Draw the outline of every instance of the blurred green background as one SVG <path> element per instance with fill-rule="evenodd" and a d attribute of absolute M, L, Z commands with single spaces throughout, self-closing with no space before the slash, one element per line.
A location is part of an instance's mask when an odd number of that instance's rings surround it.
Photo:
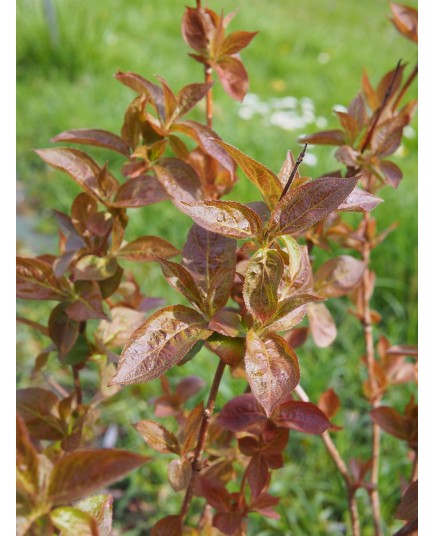
<path fill-rule="evenodd" d="M 67 176 L 46 167 L 31 150 L 50 146 L 49 138 L 66 129 L 92 127 L 120 132 L 124 110 L 135 95 L 112 77 L 117 70 L 134 71 L 150 79 L 159 73 L 175 91 L 192 82 L 202 81 L 202 66 L 190 59 L 179 28 L 186 3 L 175 0 L 44 0 L 17 0 L 17 148 L 19 252 L 24 255 L 56 252 L 55 226 L 51 209 L 67 211 L 79 189 Z M 358 91 L 364 66 L 374 84 L 402 58 L 410 70 L 417 59 L 416 47 L 397 33 L 390 20 L 388 1 L 378 0 L 273 0 L 213 0 L 208 5 L 216 11 L 239 11 L 229 28 L 260 32 L 241 56 L 250 75 L 250 94 L 242 105 L 231 100 L 218 85 L 215 89 L 214 128 L 222 138 L 278 172 L 287 150 L 299 152 L 298 135 L 339 126 L 331 108 L 348 104 Z M 398 220 L 399 226 L 373 255 L 373 266 L 377 273 L 377 288 L 372 307 L 383 315 L 375 335 L 384 334 L 394 343 L 417 343 L 417 121 L 407 130 L 395 160 L 405 173 L 398 191 L 387 188 L 380 192 L 385 201 L 375 212 L 381 229 Z M 319 438 L 294 433 L 288 447 L 287 466 L 273 475 L 272 493 L 282 496 L 279 522 L 258 516 L 249 523 L 249 535 L 335 535 L 348 533 L 345 491 Z M 309 341 L 299 352 L 303 384 L 314 401 L 329 386 L 338 391 L 343 407 L 337 423 L 349 428 L 334 435 L 344 457 L 369 457 L 369 417 L 361 393 L 363 342 L 357 320 L 347 313 L 348 303 L 344 298 L 329 302 L 340 334 L 331 348 L 319 350 Z M 115 505 L 118 534 L 145 535 L 158 517 L 177 511 L 182 495 L 173 493 L 166 482 L 166 460 L 159 454 L 157 461 L 142 468 L 121 484 L 125 492 Z M 127 388 L 102 409 L 101 422 L 118 424 L 120 432 L 117 445 L 149 454 L 149 450 L 129 424 L 152 415 L 147 400 L 159 392 L 158 382 L 136 388 Z M 130 212 L 131 222 L 126 238 L 155 233 L 182 247 L 191 222 L 168 202 Z M 399 499 L 399 475 L 409 476 L 410 467 L 404 448 L 398 440 L 384 434 L 380 492 L 388 532 L 401 525 L 392 519 Z M 18 384 L 27 386 L 35 357 L 46 342 L 21 325 L 18 332 Z M 166 285 L 157 266 L 146 264 L 133 267 L 145 294 L 164 297 L 168 303 L 177 303 L 180 297 Z M 331 147 L 310 147 L 303 173 L 315 177 L 337 168 Z M 196 359 L 169 374 L 171 380 L 181 375 L 197 374 L 209 382 L 216 363 L 211 355 L 203 351 Z M 245 202 L 257 199 L 257 193 L 242 175 L 230 198 Z M 29 302 L 18 305 L 21 315 L 45 322 L 46 306 Z M 220 406 L 245 387 L 227 377 L 217 401 Z M 399 387 L 392 390 L 386 401 L 401 410 L 408 399 L 409 387 Z M 364 523 L 363 534 L 372 534 L 366 493 L 357 492 Z M 96 149 L 90 152 L 101 163 L 107 159 L 115 168 L 120 162 L 108 152 Z M 52 361 L 49 369 L 62 378 L 63 371 Z M 194 111 L 192 118 L 200 119 L 204 107 Z M 92 388 L 92 370 L 87 381 Z M 408 96 L 416 97 L 415 86 Z"/>

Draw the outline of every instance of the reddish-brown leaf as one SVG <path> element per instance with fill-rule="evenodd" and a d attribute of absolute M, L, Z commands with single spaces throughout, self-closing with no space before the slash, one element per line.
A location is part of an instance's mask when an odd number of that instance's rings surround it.
<path fill-rule="evenodd" d="M 122 208 L 137 207 L 147 206 L 153 204 L 169 199 L 170 197 L 161 184 L 152 176 L 140 176 L 129 180 L 120 187 L 116 195 L 115 200 L 110 203 L 110 206 Z"/>
<path fill-rule="evenodd" d="M 323 348 L 329 346 L 335 339 L 337 335 L 337 331 L 335 323 L 327 307 L 322 303 L 311 303 L 308 307 L 307 311 L 311 332 L 315 343 L 318 347 Z"/>
<path fill-rule="evenodd" d="M 49 149 L 43 149 L 35 151 L 47 164 L 68 174 L 86 191 L 97 200 L 101 200 L 101 194 L 99 190 L 98 179 L 101 170 L 97 163 L 85 153 L 76 149 L 66 148 L 53 148 Z"/>
<path fill-rule="evenodd" d="M 196 447 L 197 440 L 203 418 L 204 408 L 203 402 L 201 402 L 190 411 L 186 420 L 185 424 L 181 433 L 179 442 L 182 446 L 182 452 L 184 455 L 191 451 L 192 449 Z"/>
<path fill-rule="evenodd" d="M 268 480 L 268 468 L 265 457 L 259 453 L 252 457 L 246 470 L 247 480 L 251 489 L 253 498 L 258 497 L 266 485 Z"/>
<path fill-rule="evenodd" d="M 181 202 L 188 203 L 194 203 L 202 198 L 202 188 L 200 179 L 193 167 L 179 159 L 171 158 L 166 158 L 159 161 L 158 165 L 154 165 L 153 168 L 158 179 L 172 200 L 182 209 Z"/>
<path fill-rule="evenodd" d="M 234 398 L 227 403 L 223 408 L 217 418 L 217 420 L 221 426 L 233 432 L 238 432 L 251 430 L 253 428 L 261 428 L 266 421 L 266 416 L 261 406 L 252 394 L 245 394 Z"/>
<path fill-rule="evenodd" d="M 245 330 L 242 323 L 242 319 L 240 315 L 232 311 L 225 310 L 221 310 L 213 316 L 209 323 L 209 327 L 214 331 L 222 335 L 225 335 L 231 337 L 239 337 L 245 334 Z"/>
<path fill-rule="evenodd" d="M 281 517 L 273 509 L 279 504 L 279 498 L 272 496 L 265 492 L 253 500 L 248 509 L 251 511 L 257 512 L 264 516 L 275 519 L 279 519 Z"/>
<path fill-rule="evenodd" d="M 231 511 L 231 498 L 229 493 L 226 489 L 223 484 L 215 480 L 210 480 L 203 478 L 199 478 L 197 481 L 197 495 L 204 497 L 210 505 L 218 511 Z"/>
<path fill-rule="evenodd" d="M 48 500 L 56 505 L 68 503 L 90 494 L 102 487 L 108 486 L 151 459 L 128 451 L 113 449 L 89 449 L 87 450 L 80 450 L 66 454 L 56 463 L 51 474 L 48 489 Z"/>
<path fill-rule="evenodd" d="M 63 300 L 67 295 L 65 289 L 67 286 L 67 281 L 63 278 L 56 278 L 53 272 L 52 266 L 40 259 L 34 258 L 27 258 L 17 257 L 16 261 L 17 279 L 16 283 L 17 293 L 17 297 L 24 299 L 37 300 Z"/>
<path fill-rule="evenodd" d="M 319 295 L 325 298 L 339 297 L 349 293 L 360 284 L 365 270 L 366 264 L 360 260 L 348 255 L 341 255 L 325 262 L 317 271 L 314 277 L 315 281 L 314 288 Z"/>
<path fill-rule="evenodd" d="M 184 212 L 190 216 L 198 225 L 209 231 L 233 238 L 240 239 L 252 238 L 260 235 L 262 228 L 261 220 L 257 214 L 246 206 L 234 201 L 209 200 L 191 204 L 182 203 Z"/>
<path fill-rule="evenodd" d="M 380 198 L 375 196 L 364 190 L 360 188 L 355 188 L 345 200 L 337 209 L 340 212 L 369 212 L 373 210 L 376 206 L 384 201 Z"/>
<path fill-rule="evenodd" d="M 145 262 L 157 261 L 161 258 L 166 259 L 179 254 L 179 250 L 167 241 L 155 236 L 143 236 L 123 246 L 118 252 L 117 256 L 130 261 Z"/>
<path fill-rule="evenodd" d="M 306 306 L 308 303 L 322 301 L 322 297 L 310 294 L 296 294 L 284 300 L 278 304 L 278 307 L 276 312 L 270 320 L 267 326 L 267 331 L 275 331 L 273 332 L 284 331 L 290 329 L 299 323 L 303 318 L 306 312 Z"/>
<path fill-rule="evenodd" d="M 412 7 L 405 5 L 390 2 L 390 6 L 392 11 L 393 17 L 391 20 L 399 32 L 406 37 L 416 43 L 418 42 L 418 11 Z"/>
<path fill-rule="evenodd" d="M 374 154 L 381 158 L 393 154 L 398 148 L 401 143 L 403 128 L 409 123 L 409 116 L 405 114 L 400 114 L 384 121 L 377 126 L 371 140 L 371 147 Z"/>
<path fill-rule="evenodd" d="M 229 337 L 216 333 L 214 333 L 206 342 L 206 346 L 223 360 L 227 364 L 231 366 L 235 366 L 240 363 L 244 356 L 245 352 L 245 339 L 240 337 Z"/>
<path fill-rule="evenodd" d="M 393 436 L 403 440 L 408 440 L 411 432 L 411 423 L 408 418 L 399 414 L 397 411 L 390 407 L 383 406 L 370 410 L 371 417 L 375 423 L 381 427 L 384 431 Z"/>
<path fill-rule="evenodd" d="M 216 61 L 212 63 L 212 64 L 222 84 L 224 90 L 229 96 L 238 101 L 242 101 L 247 93 L 249 85 L 248 76 L 247 72 L 241 60 L 233 56 L 226 55 L 221 57 Z"/>
<path fill-rule="evenodd" d="M 151 530 L 151 536 L 182 536 L 182 519 L 180 515 L 170 515 L 163 518 L 157 522 L 155 526 Z"/>
<path fill-rule="evenodd" d="M 354 189 L 358 181 L 358 177 L 346 178 L 325 177 L 310 182 L 289 191 L 278 203 L 271 214 L 270 223 L 270 229 L 275 235 L 294 234 L 305 230 L 324 218 L 331 212 L 339 207 Z"/>
<path fill-rule="evenodd" d="M 18 413 L 16 416 L 16 455 L 17 477 L 17 490 L 31 496 L 36 494 L 39 488 L 38 467 L 39 465 L 38 454 L 30 438 L 30 436 L 24 421 Z"/>
<path fill-rule="evenodd" d="M 135 428 L 149 446 L 159 452 L 166 453 L 170 453 L 180 454 L 180 448 L 176 436 L 168 430 L 163 425 L 147 420 L 143 420 L 134 425 Z"/>
<path fill-rule="evenodd" d="M 248 264 L 246 270 L 243 288 L 243 296 L 247 309 L 255 318 L 261 322 L 265 322 L 276 313 L 278 302 L 277 290 L 283 273 L 283 262 L 281 257 L 277 250 L 261 248 L 253 255 Z"/>
<path fill-rule="evenodd" d="M 224 307 L 229 297 L 235 275 L 236 261 L 236 240 L 219 234 L 208 231 L 195 224 L 190 231 L 182 253 L 182 264 L 193 277 L 197 285 L 202 291 L 207 301 L 208 314 L 211 316 Z"/>
<path fill-rule="evenodd" d="M 234 162 L 227 152 L 218 144 L 219 136 L 210 128 L 195 121 L 186 120 L 184 121 L 178 121 L 172 126 L 173 131 L 181 132 L 196 141 L 202 151 L 217 161 L 223 168 L 229 172 L 232 181 L 235 181 L 235 166 Z M 212 164 L 208 161 L 207 167 L 209 172 L 209 168 Z"/>
<path fill-rule="evenodd" d="M 351 115 L 345 112 L 335 111 L 335 112 L 338 117 L 342 127 L 344 129 L 348 143 L 351 145 L 353 145 L 360 131 L 360 129 L 357 120 Z"/>
<path fill-rule="evenodd" d="M 418 517 L 418 480 L 412 482 L 405 491 L 403 496 L 397 509 L 395 517 L 398 519 L 403 520 L 410 521 Z"/>
<path fill-rule="evenodd" d="M 167 280 L 172 287 L 183 295 L 194 305 L 200 310 L 204 309 L 203 300 L 200 291 L 195 282 L 191 274 L 180 264 L 160 258 L 159 260 L 162 271 Z"/>
<path fill-rule="evenodd" d="M 181 89 L 177 96 L 177 101 L 176 118 L 181 117 L 189 111 L 206 95 L 213 85 L 213 82 L 209 83 L 195 83 L 188 85 Z"/>
<path fill-rule="evenodd" d="M 345 137 L 345 133 L 341 130 L 329 130 L 318 132 L 313 134 L 300 137 L 298 141 L 302 144 L 306 143 L 310 144 L 333 145 L 344 145 L 346 140 Z"/>
<path fill-rule="evenodd" d="M 132 335 L 123 349 L 116 374 L 109 384 L 126 384 L 147 382 L 158 377 L 181 361 L 199 340 L 204 340 L 213 333 L 206 328 L 206 323 L 201 315 L 194 310 L 180 305 L 163 308 L 155 313 L 144 322 Z"/>
<path fill-rule="evenodd" d="M 237 163 L 252 183 L 258 187 L 268 206 L 271 208 L 278 202 L 283 188 L 277 176 L 269 169 L 252 158 L 243 153 L 235 147 L 220 140 L 215 141 L 224 148 Z"/>
<path fill-rule="evenodd" d="M 80 322 L 92 319 L 108 319 L 108 318 L 103 309 L 102 294 L 99 286 L 96 281 L 79 281 L 75 283 L 75 292 L 76 300 L 65 307 L 65 311 L 71 319 Z"/>
<path fill-rule="evenodd" d="M 207 54 L 207 48 L 209 41 L 207 29 L 208 26 L 206 16 L 200 9 L 191 8 L 187 6 L 182 21 L 182 34 L 185 41 L 190 47 L 202 54 Z"/>
<path fill-rule="evenodd" d="M 97 129 L 76 129 L 74 130 L 70 130 L 60 133 L 50 140 L 52 142 L 66 142 L 84 144 L 97 146 L 115 151 L 125 156 L 129 157 L 129 148 L 122 138 L 108 131 Z"/>
<path fill-rule="evenodd" d="M 247 336 L 246 344 L 245 367 L 247 377 L 253 394 L 264 409 L 267 415 L 270 416 L 274 408 L 291 393 L 298 383 L 300 378 L 300 373 L 297 356 L 282 337 L 274 334 L 270 334 L 259 337 L 255 332 L 250 331 Z"/>
<path fill-rule="evenodd" d="M 214 515 L 213 520 L 213 526 L 215 527 L 224 534 L 228 536 L 233 535 L 239 531 L 242 523 L 242 516 L 241 512 L 237 511 L 233 511 L 229 512 L 218 512 Z"/>
<path fill-rule="evenodd" d="M 168 478 L 169 482 L 173 489 L 177 492 L 187 488 L 191 479 L 192 471 L 192 467 L 190 461 L 186 459 L 176 459 L 171 461 L 168 467 Z"/>
<path fill-rule="evenodd" d="M 79 329 L 79 325 L 77 321 L 73 320 L 66 314 L 64 304 L 60 304 L 54 308 L 50 314 L 48 328 L 49 335 L 55 344 L 61 357 L 65 356 L 71 349 L 77 340 Z"/>
<path fill-rule="evenodd" d="M 17 408 L 26 425 L 31 437 L 35 439 L 57 440 L 62 438 L 65 432 L 63 424 L 59 418 L 58 406 L 59 400 L 57 396 L 50 391 L 36 387 L 29 388 L 18 390 L 16 395 L 17 403 Z"/>
<path fill-rule="evenodd" d="M 291 429 L 297 430 L 304 433 L 311 434 L 321 434 L 332 426 L 325 414 L 314 404 L 309 402 L 295 401 L 287 401 L 279 407 L 279 414 L 275 421 L 281 426 Z"/>
<path fill-rule="evenodd" d="M 381 160 L 379 165 L 382 173 L 383 173 L 387 183 L 391 185 L 392 187 L 397 188 L 402 180 L 403 174 L 400 168 L 394 163 L 388 160 Z"/>
<path fill-rule="evenodd" d="M 329 389 L 322 393 L 319 399 L 317 404 L 319 408 L 327 417 L 329 419 L 333 418 L 339 410 L 340 406 L 340 400 L 335 391 L 331 387 Z"/>
<path fill-rule="evenodd" d="M 252 39 L 256 36 L 258 32 L 236 31 L 226 36 L 218 50 L 218 56 L 228 55 L 232 55 L 237 53 L 244 48 L 248 46 Z"/>
<path fill-rule="evenodd" d="M 120 82 L 129 87 L 138 93 L 141 94 L 145 93 L 150 97 L 155 108 L 157 109 L 160 116 L 163 120 L 165 119 L 164 110 L 164 98 L 162 89 L 157 85 L 137 74 L 130 72 L 118 72 L 115 76 Z"/>

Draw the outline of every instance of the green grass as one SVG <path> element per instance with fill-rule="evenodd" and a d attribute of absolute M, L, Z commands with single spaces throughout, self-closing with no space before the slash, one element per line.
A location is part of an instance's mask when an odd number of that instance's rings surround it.
<path fill-rule="evenodd" d="M 79 188 L 66 176 L 45 167 L 31 149 L 49 146 L 49 138 L 66 129 L 96 127 L 119 132 L 125 107 L 135 95 L 112 77 L 117 70 L 131 70 L 151 79 L 155 73 L 165 77 L 175 90 L 190 82 L 202 80 L 202 66 L 190 60 L 179 30 L 185 3 L 172 0 L 110 0 L 89 2 L 68 0 L 56 1 L 59 45 L 51 43 L 42 0 L 17 0 L 17 174 L 25 196 L 26 217 L 19 221 L 22 251 L 29 255 L 44 252 L 56 253 L 56 243 L 45 238 L 55 227 L 49 211 L 55 209 L 67 211 Z M 330 129 L 338 126 L 331 110 L 336 104 L 347 105 L 358 90 L 364 65 L 374 83 L 401 58 L 412 66 L 416 59 L 416 48 L 398 34 L 388 20 L 389 8 L 386 1 L 292 0 L 239 0 L 210 2 L 210 7 L 227 12 L 240 8 L 231 28 L 261 31 L 242 55 L 250 76 L 250 91 L 264 101 L 288 96 L 312 98 L 316 115 L 326 117 Z M 373 255 L 373 266 L 379 276 L 372 306 L 383 315 L 375 336 L 384 333 L 395 343 L 416 343 L 417 333 L 417 139 L 404 138 L 404 155 L 396 159 L 406 175 L 398 191 L 389 188 L 382 191 L 385 202 L 375 210 L 380 229 L 399 219 L 399 227 Z M 249 535 L 329 535 L 345 533 L 341 523 L 348 522 L 344 489 L 319 439 L 294 433 L 288 448 L 288 464 L 274 476 L 273 491 L 282 497 L 280 522 L 256 518 L 249 524 Z M 368 457 L 367 415 L 360 388 L 365 373 L 360 358 L 364 351 L 357 320 L 348 314 L 346 300 L 329 302 L 341 334 L 331 349 L 318 350 L 310 342 L 299 351 L 304 386 L 314 400 L 330 385 L 341 395 L 343 408 L 339 423 L 349 427 L 334 435 L 345 457 Z M 214 128 L 226 140 L 278 172 L 287 150 L 298 151 L 297 136 L 319 129 L 313 124 L 302 130 L 287 131 L 263 123 L 262 119 L 242 120 L 238 115 L 239 107 L 216 86 Z M 136 528 L 123 526 L 124 534 L 144 534 L 157 518 L 176 511 L 180 498 L 165 485 L 165 463 L 159 458 L 123 482 L 127 493 L 117 503 L 116 520 L 133 519 Z M 145 453 L 148 449 L 128 425 L 152 414 L 146 400 L 158 392 L 158 381 L 148 385 L 125 389 L 133 399 L 118 395 L 103 409 L 103 423 L 117 422 L 122 430 L 119 445 Z M 161 236 L 181 247 L 191 222 L 167 203 L 130 212 L 131 221 L 127 239 L 150 233 Z M 384 516 L 389 530 L 397 526 L 393 516 L 399 493 L 399 474 L 408 475 L 409 465 L 399 441 L 384 435 L 381 489 Z M 157 265 L 132 265 L 146 295 L 163 295 L 171 304 L 180 298 L 163 282 Z M 26 385 L 35 355 L 44 343 L 24 327 L 19 329 L 19 385 Z M 215 365 L 209 353 L 203 352 L 183 368 L 172 371 L 169 376 L 197 374 L 209 380 Z M 317 157 L 317 164 L 302 171 L 314 177 L 336 168 L 331 148 L 309 148 Z M 246 202 L 257 199 L 257 193 L 242 175 L 230 198 Z M 218 402 L 219 406 L 244 389 L 240 382 L 226 378 Z M 47 307 L 21 304 L 22 314 L 43 321 Z M 366 496 L 360 491 L 359 504 L 366 523 L 363 534 L 371 534 Z M 401 406 L 408 397 L 408 388 L 395 389 L 390 400 Z M 97 148 L 92 153 L 101 163 L 106 159 L 117 167 L 120 160 Z M 136 518 L 127 507 L 132 500 L 145 503 Z M 63 378 L 63 371 L 53 362 L 49 367 Z"/>

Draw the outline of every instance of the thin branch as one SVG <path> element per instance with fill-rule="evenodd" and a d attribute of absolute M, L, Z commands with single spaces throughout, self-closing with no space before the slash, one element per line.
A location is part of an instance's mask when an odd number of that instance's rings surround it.
<path fill-rule="evenodd" d="M 362 252 L 362 259 L 365 264 L 365 269 L 362 280 L 363 310 L 363 317 L 362 322 L 364 335 L 367 366 L 369 387 L 372 399 L 372 405 L 374 409 L 379 406 L 381 395 L 378 394 L 378 389 L 375 372 L 375 351 L 371 316 L 370 299 L 371 292 L 370 290 L 371 282 L 369 268 L 371 253 L 371 246 L 368 235 L 370 219 L 369 213 L 364 213 L 364 234 L 365 240 Z M 373 487 L 369 492 L 372 509 L 375 532 L 376 536 L 382 536 L 380 500 L 378 488 L 380 453 L 380 428 L 374 421 L 372 424 L 372 467 L 370 481 Z"/>
<path fill-rule="evenodd" d="M 44 373 L 43 376 L 45 381 L 59 394 L 64 398 L 68 397 L 70 395 L 53 377 L 49 375 Z"/>
<path fill-rule="evenodd" d="M 285 196 L 288 191 L 298 169 L 304 158 L 307 147 L 307 142 L 304 146 L 303 150 L 301 151 L 299 155 L 292 171 L 283 190 L 279 200 L 280 200 Z"/>
<path fill-rule="evenodd" d="M 327 431 L 320 435 L 331 458 L 335 464 L 345 483 L 347 488 L 348 502 L 351 519 L 351 524 L 353 536 L 360 536 L 360 524 L 356 498 L 355 495 L 355 489 L 349 472 L 345 462 L 340 454 L 329 433 Z M 294 390 L 300 399 L 305 402 L 309 402 L 310 400 L 307 394 L 299 384 Z"/>
<path fill-rule="evenodd" d="M 389 100 L 400 69 L 401 60 L 399 60 L 390 84 L 389 85 L 383 98 L 383 100 L 379 108 L 375 112 L 372 119 L 371 125 L 363 143 L 360 152 L 362 153 L 366 150 L 370 143 L 376 127 L 381 116 Z"/>
<path fill-rule="evenodd" d="M 415 456 L 415 457 L 413 461 L 412 471 L 410 481 L 413 482 L 417 480 L 418 478 L 418 453 L 416 450 L 414 454 Z"/>
<path fill-rule="evenodd" d="M 392 111 L 396 110 L 403 97 L 416 77 L 418 73 L 418 64 L 416 64 L 409 76 L 407 80 L 396 98 L 394 103 L 392 107 Z"/>
<path fill-rule="evenodd" d="M 206 95 L 206 114 L 207 126 L 212 129 L 213 115 L 213 91 L 211 86 Z M 204 71 L 205 73 L 205 83 L 212 83 L 212 74 L 213 70 L 210 65 L 205 65 Z"/>
<path fill-rule="evenodd" d="M 415 519 L 405 524 L 398 532 L 394 533 L 394 535 L 392 536 L 416 536 L 418 533 L 418 519 Z"/>
<path fill-rule="evenodd" d="M 82 390 L 79 376 L 79 372 L 78 367 L 74 366 L 72 367 L 73 375 L 75 392 L 77 405 L 80 405 L 82 402 Z"/>
<path fill-rule="evenodd" d="M 202 468 L 202 455 L 204 450 L 211 417 L 213 412 L 218 391 L 222 377 L 226 364 L 221 360 L 220 360 L 213 380 L 206 407 L 204 410 L 200 429 L 192 463 L 192 474 L 189 485 L 186 491 L 180 514 L 182 520 L 184 520 L 188 512 L 193 495 L 195 481 Z"/>

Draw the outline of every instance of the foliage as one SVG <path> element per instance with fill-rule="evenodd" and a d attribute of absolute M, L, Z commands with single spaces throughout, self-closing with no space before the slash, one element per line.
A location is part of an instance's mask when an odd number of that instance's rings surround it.
<path fill-rule="evenodd" d="M 74 389 L 69 393 L 52 378 L 50 390 L 32 386 L 18 391 L 17 458 L 19 501 L 19 534 L 111 534 L 111 495 L 89 496 L 151 459 L 122 449 L 91 449 L 98 423 L 97 407 L 122 391 L 122 386 L 161 379 L 162 395 L 153 400 L 156 418 L 172 418 L 172 426 L 146 419 L 133 426 L 151 449 L 174 456 L 168 465 L 168 480 L 174 491 L 185 493 L 180 512 L 160 519 L 150 534 L 246 534 L 248 518 L 255 513 L 276 520 L 279 499 L 269 493 L 272 471 L 284 466 L 284 452 L 292 430 L 321 437 L 346 486 L 353 534 L 361 534 L 355 491 L 362 488 L 369 492 L 375 534 L 382 532 L 378 479 L 379 429 L 407 442 L 417 464 L 417 406 L 412 398 L 402 414 L 380 402 L 391 386 L 416 380 L 415 347 L 392 344 L 382 335 L 375 355 L 372 331 L 380 316 L 369 307 L 376 277 L 370 266 L 371 251 L 385 240 L 390 230 L 378 231 L 371 213 L 382 201 L 376 194 L 385 184 L 398 188 L 403 173 L 388 157 L 398 149 L 404 129 L 410 122 L 417 104 L 413 101 L 401 104 L 417 72 L 417 66 L 406 79 L 401 62 L 374 87 L 365 73 L 361 90 L 345 111 L 336 112 L 342 128 L 304 136 L 300 143 L 337 145 L 336 160 L 346 168 L 312 180 L 298 172 L 307 148 L 295 159 L 290 151 L 277 173 L 222 140 L 212 128 L 213 71 L 230 97 L 242 101 L 248 87 L 248 75 L 239 55 L 257 33 L 226 29 L 234 14 L 222 16 L 198 3 L 186 8 L 181 31 L 194 59 L 204 65 L 205 83 L 190 83 L 175 93 L 163 78 L 157 77 L 158 84 L 132 72 L 118 72 L 115 78 L 137 94 L 126 109 L 120 135 L 100 129 L 73 129 L 58 134 L 52 142 L 96 146 L 123 156 L 122 181 L 82 150 L 64 146 L 35 151 L 45 163 L 68 174 L 83 190 L 71 204 L 70 214 L 54 211 L 59 228 L 59 254 L 17 259 L 17 290 L 19 299 L 56 301 L 45 326 L 19 317 L 51 341 L 35 361 L 34 376 L 42 372 L 52 352 L 72 374 Z M 300 386 L 300 357 L 309 332 L 318 347 L 331 346 L 338 331 L 324 300 L 349 296 L 353 315 L 360 320 L 365 344 L 366 379 L 362 388 L 372 417 L 373 442 L 371 459 L 343 461 L 329 433 L 341 430 L 331 421 L 340 407 L 339 396 L 329 388 L 314 405 Z M 160 236 L 144 235 L 126 242 L 129 211 L 168 200 L 194 222 L 181 252 Z M 166 280 L 190 305 L 169 305 L 147 314 L 162 304 L 143 295 L 134 277 L 126 272 L 127 263 L 158 263 Z M 188 377 L 178 383 L 173 393 L 164 374 L 175 365 L 183 366 L 205 347 L 216 355 L 218 363 L 206 404 L 188 403 L 204 385 L 200 378 Z M 246 392 L 226 402 L 219 415 L 213 412 L 222 376 L 227 368 L 237 381 L 246 382 Z M 235 185 L 237 165 L 262 197 L 248 204 L 220 199 Z M 392 3 L 393 24 L 410 40 L 417 41 L 417 12 Z M 414 482 L 404 494 L 397 516 L 415 527 Z M 333 256 L 314 270 L 312 248 L 329 251 L 332 244 L 355 253 Z M 96 364 L 100 383 L 93 395 L 83 393 L 82 376 Z M 202 497 L 206 504 L 195 530 L 187 524 L 193 497 Z M 206 99 L 206 125 L 185 117 L 202 99 Z M 298 326 L 306 316 L 309 326 Z M 350 223 L 347 212 L 357 213 Z"/>

